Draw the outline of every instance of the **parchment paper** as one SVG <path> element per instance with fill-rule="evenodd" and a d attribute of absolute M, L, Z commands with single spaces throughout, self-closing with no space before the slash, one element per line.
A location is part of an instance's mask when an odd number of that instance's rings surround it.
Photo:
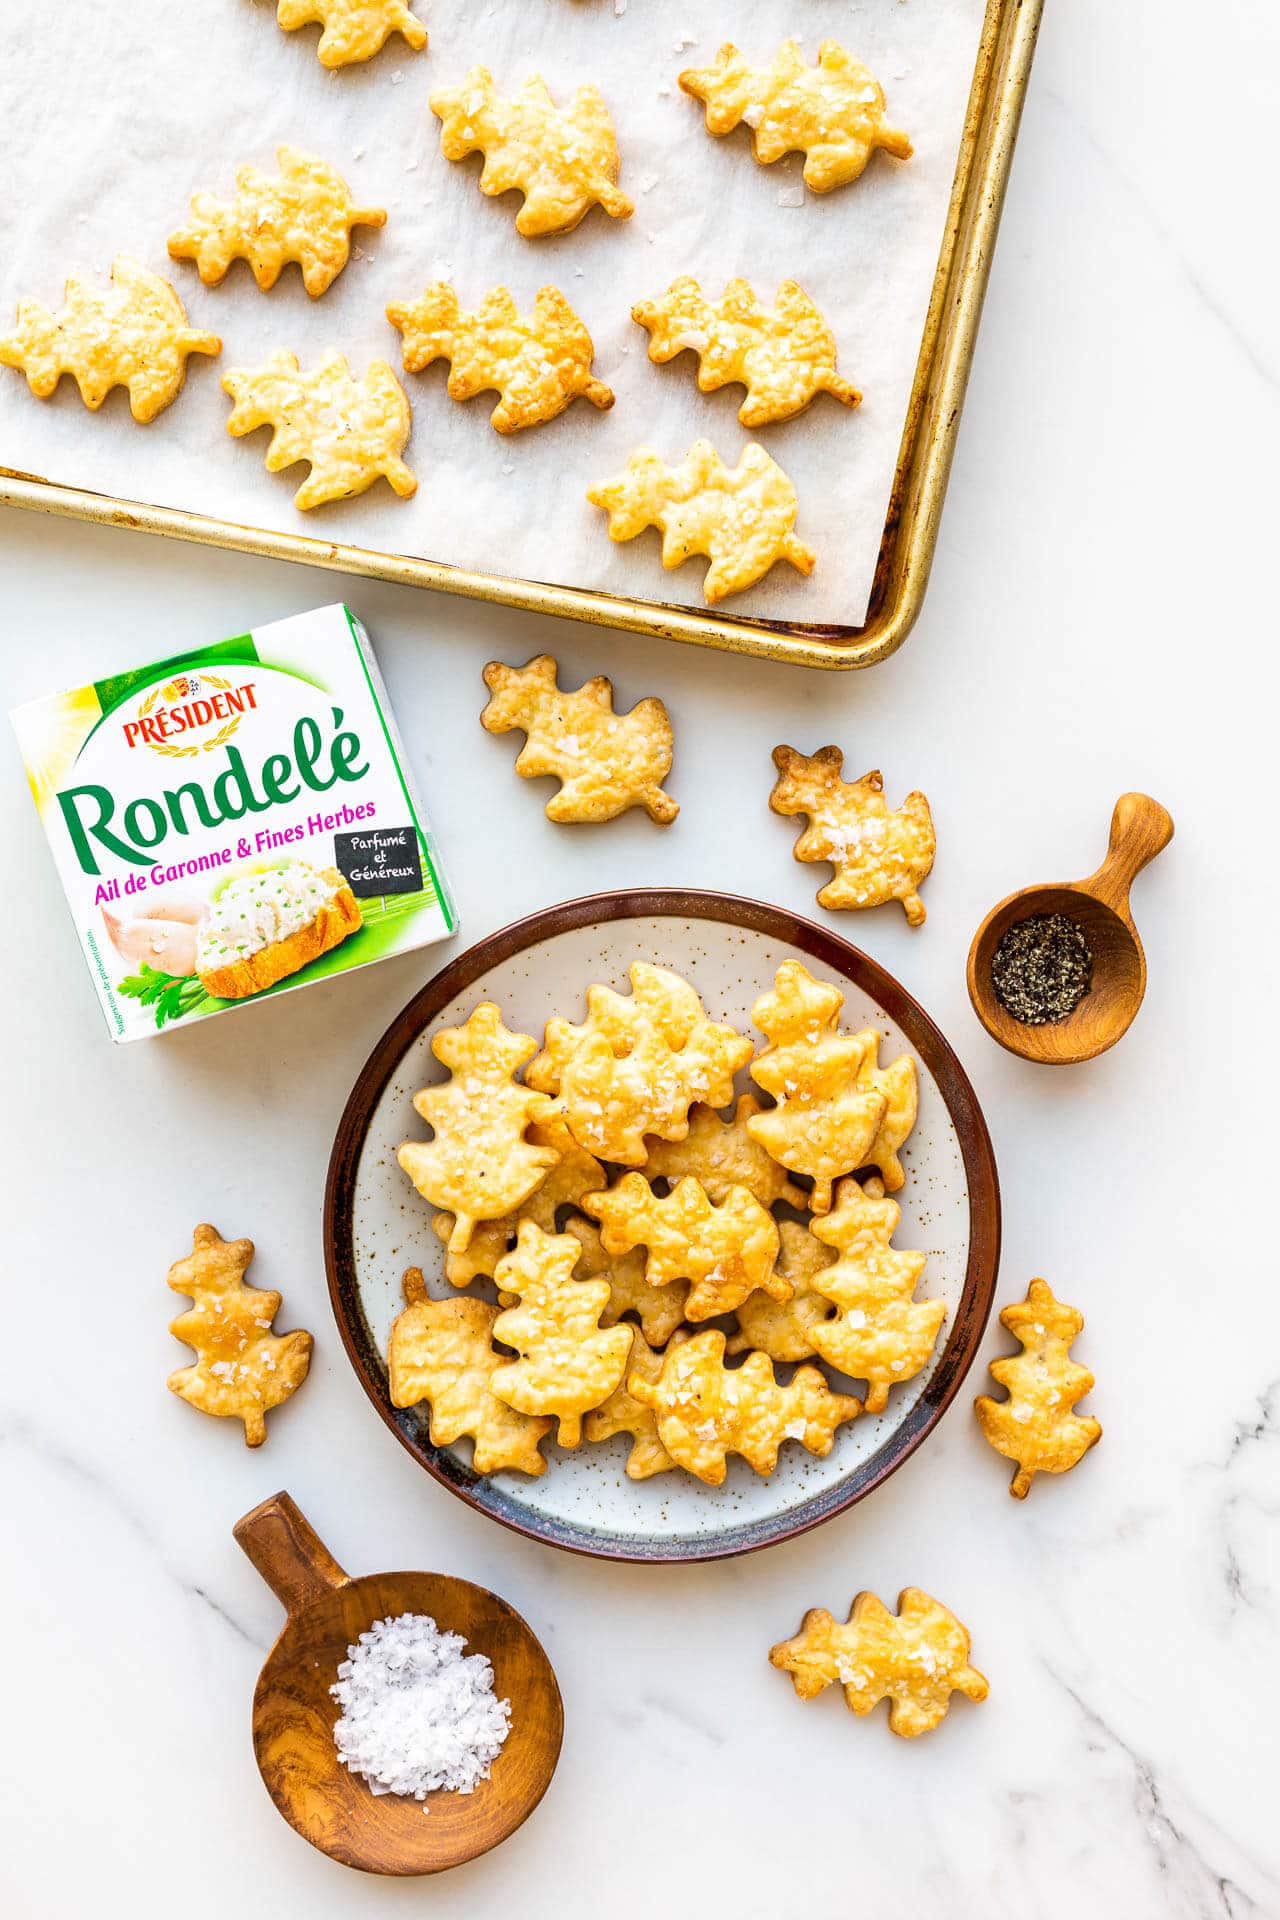
<path fill-rule="evenodd" d="M 737 423 L 742 388 L 699 395 L 692 355 L 655 367 L 629 308 L 691 271 L 714 299 L 730 276 L 744 273 L 766 300 L 782 277 L 798 277 L 826 313 L 840 343 L 840 369 L 866 396 L 853 413 L 822 396 L 802 418 L 757 434 L 796 483 L 800 533 L 819 553 L 810 581 L 783 565 L 724 610 L 787 620 L 859 623 L 865 612 L 942 232 L 984 9 L 979 0 L 417 0 L 431 43 L 419 56 L 396 37 L 372 63 L 330 74 L 315 59 L 316 28 L 282 34 L 269 0 L 62 0 L 54 7 L 0 6 L 0 133 L 6 182 L 0 328 L 23 293 L 57 307 L 68 270 L 106 272 L 116 251 L 129 252 L 174 281 L 194 323 L 223 335 L 220 360 L 192 359 L 184 393 L 149 427 L 133 424 L 122 389 L 94 416 L 65 379 L 52 401 L 35 400 L 20 373 L 0 368 L 0 464 L 123 497 L 500 573 L 701 607 L 702 561 L 665 573 L 656 532 L 615 547 L 584 488 L 621 470 L 632 447 L 645 442 L 675 463 L 695 437 L 708 436 L 731 464 L 749 436 Z M 559 284 L 596 340 L 596 372 L 616 389 L 617 405 L 602 416 L 581 401 L 555 422 L 507 439 L 487 424 L 494 395 L 459 406 L 444 395 L 445 363 L 403 380 L 415 410 L 407 457 L 421 484 L 407 503 L 380 484 L 364 497 L 300 515 L 291 504 L 304 469 L 269 476 L 262 465 L 268 435 L 231 440 L 220 374 L 287 345 L 307 364 L 334 346 L 358 369 L 380 355 L 400 370 L 399 343 L 383 308 L 446 275 L 470 309 L 494 283 L 508 283 L 524 309 L 541 283 Z M 515 196 L 486 200 L 476 186 L 481 161 L 446 163 L 426 95 L 481 62 L 510 86 L 540 71 L 558 101 L 587 79 L 602 87 L 614 116 L 634 218 L 615 223 L 596 208 L 573 234 L 529 242 L 514 231 Z M 746 129 L 716 141 L 675 79 L 684 66 L 709 64 L 725 38 L 763 62 L 789 33 L 814 57 L 822 37 L 837 36 L 882 79 L 891 119 L 913 137 L 916 156 L 904 165 L 877 155 L 860 181 L 822 197 L 804 191 L 799 155 L 764 170 L 752 160 Z M 266 296 L 239 262 L 219 288 L 204 289 L 192 265 L 167 261 L 166 241 L 198 188 L 230 195 L 235 166 L 248 159 L 271 169 L 281 139 L 318 153 L 345 173 L 357 202 L 388 207 L 387 228 L 356 230 L 353 262 L 320 302 L 309 301 L 294 266 Z"/>

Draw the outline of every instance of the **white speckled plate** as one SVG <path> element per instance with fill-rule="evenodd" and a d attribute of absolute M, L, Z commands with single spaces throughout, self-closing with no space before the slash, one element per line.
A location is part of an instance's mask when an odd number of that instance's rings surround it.
<path fill-rule="evenodd" d="M 600 1556 L 636 1560 L 696 1559 L 735 1555 L 789 1537 L 847 1507 L 888 1476 L 929 1433 L 970 1367 L 990 1309 L 999 1255 L 999 1189 L 989 1137 L 972 1088 L 947 1041 L 909 995 L 868 957 L 825 929 L 774 907 L 706 892 L 603 894 L 555 907 L 495 934 L 455 960 L 399 1013 L 357 1080 L 335 1140 L 326 1195 L 326 1256 L 335 1315 L 357 1373 L 380 1414 L 426 1468 L 461 1497 L 506 1525 L 560 1546 Z M 774 1474 L 764 1479 L 735 1457 L 723 1486 L 714 1489 L 678 1472 L 635 1483 L 625 1478 L 626 1437 L 568 1452 L 550 1444 L 545 1476 L 473 1474 L 469 1439 L 438 1450 L 428 1438 L 428 1409 L 391 1407 L 384 1355 L 406 1265 L 421 1265 L 432 1293 L 451 1294 L 429 1212 L 397 1164 L 398 1144 L 423 1132 L 410 1101 L 420 1085 L 446 1077 L 428 1048 L 436 1029 L 463 1021 L 479 999 L 497 1001 L 508 1027 L 538 1035 L 551 1013 L 581 1017 L 586 986 L 597 981 L 626 990 L 629 964 L 640 957 L 667 965 L 693 981 L 711 1015 L 749 1031 L 752 1003 L 789 956 L 843 987 L 847 1025 L 880 1027 L 890 1052 L 913 1052 L 920 1070 L 920 1118 L 902 1157 L 907 1173 L 897 1245 L 929 1252 L 920 1292 L 948 1305 L 943 1337 L 927 1370 L 892 1393 L 887 1410 L 842 1428 L 825 1460 L 786 1443 Z"/>

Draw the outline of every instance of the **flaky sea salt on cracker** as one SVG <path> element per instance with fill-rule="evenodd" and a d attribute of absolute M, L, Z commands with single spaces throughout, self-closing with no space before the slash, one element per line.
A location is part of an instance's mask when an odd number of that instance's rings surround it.
<path fill-rule="evenodd" d="M 344 1711 L 332 1730 L 341 1763 L 365 1779 L 375 1795 L 397 1794 L 423 1801 L 428 1793 L 441 1789 L 469 1794 L 485 1777 L 507 1738 L 511 1703 L 494 1698 L 492 1664 L 484 1654 L 464 1654 L 465 1640 L 457 1633 L 441 1632 L 430 1616 L 407 1613 L 378 1621 L 351 1646 L 330 1691 Z"/>

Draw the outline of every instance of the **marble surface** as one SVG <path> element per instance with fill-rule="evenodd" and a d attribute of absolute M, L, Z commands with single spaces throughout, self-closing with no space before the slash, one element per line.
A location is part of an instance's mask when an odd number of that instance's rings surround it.
<path fill-rule="evenodd" d="M 952 1035 L 985 1103 L 1005 1184 L 1004 1301 L 1040 1272 L 1081 1308 L 1105 1439 L 1077 1472 L 1015 1503 L 961 1396 L 929 1444 L 878 1493 L 816 1534 L 742 1562 L 691 1570 L 608 1568 L 517 1540 L 466 1509 L 419 1471 L 370 1411 L 335 1339 L 320 1266 L 319 1187 L 336 1115 L 369 1045 L 433 963 L 421 955 L 159 1042 L 116 1051 L 106 1042 L 13 751 L 0 752 L 4 1010 L 5 1319 L 0 1352 L 0 1615 L 7 1652 L 0 1765 L 0 1906 L 16 1920 L 223 1920 L 234 1913 L 489 1916 L 732 1912 L 742 1920 L 860 1905 L 913 1915 L 1247 1916 L 1280 1914 L 1274 1783 L 1280 1586 L 1274 1254 L 1266 1223 L 1275 1105 L 1263 1046 L 1277 927 L 1270 873 L 1275 679 L 1259 559 L 1274 538 L 1275 268 L 1254 190 L 1272 161 L 1275 11 L 1232 0 L 1213 9 L 1229 83 L 1190 0 L 1050 3 L 927 607 L 904 652 L 871 674 L 840 680 L 528 620 L 352 581 L 349 596 L 370 626 L 459 891 L 465 940 L 555 899 L 626 882 L 726 886 L 811 910 L 815 876 L 791 862 L 792 827 L 764 811 L 772 745 L 840 740 L 853 760 L 932 795 L 941 842 L 922 932 L 883 912 L 853 927 Z M 542 1809 L 501 1851 L 435 1884 L 361 1882 L 313 1852 L 275 1816 L 250 1761 L 248 1701 L 280 1610 L 229 1536 L 238 1514 L 286 1486 L 349 1568 L 441 1567 L 497 1588 L 531 1619 L 557 1665 L 567 1707 L 564 1756 Z M 999 1054 L 968 1011 L 962 960 L 980 914 L 1011 886 L 1092 868 L 1117 794 L 1152 790 L 1177 818 L 1177 840 L 1136 889 L 1152 974 L 1146 1009 L 1120 1050 L 1087 1067 L 1047 1073 Z M 335 597 L 332 577 L 11 514 L 0 518 L 2 705 Z M 661 692 L 677 724 L 679 823 L 560 831 L 476 722 L 482 662 L 546 647 L 573 672 L 612 671 L 624 697 Z M 163 1272 L 199 1217 L 260 1241 L 262 1278 L 318 1337 L 312 1377 L 257 1454 L 163 1390 L 175 1358 Z M 967 1621 L 992 1694 L 912 1744 L 826 1698 L 803 1706 L 763 1656 L 808 1606 L 915 1583 Z"/>

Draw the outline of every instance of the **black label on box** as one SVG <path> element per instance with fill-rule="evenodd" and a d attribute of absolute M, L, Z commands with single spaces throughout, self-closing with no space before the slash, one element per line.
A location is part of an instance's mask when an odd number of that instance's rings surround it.
<path fill-rule="evenodd" d="M 337 865 L 346 877 L 355 897 L 362 898 L 421 891 L 423 884 L 420 850 L 416 830 L 411 824 L 400 828 L 380 829 L 335 834 L 335 856 Z"/>

